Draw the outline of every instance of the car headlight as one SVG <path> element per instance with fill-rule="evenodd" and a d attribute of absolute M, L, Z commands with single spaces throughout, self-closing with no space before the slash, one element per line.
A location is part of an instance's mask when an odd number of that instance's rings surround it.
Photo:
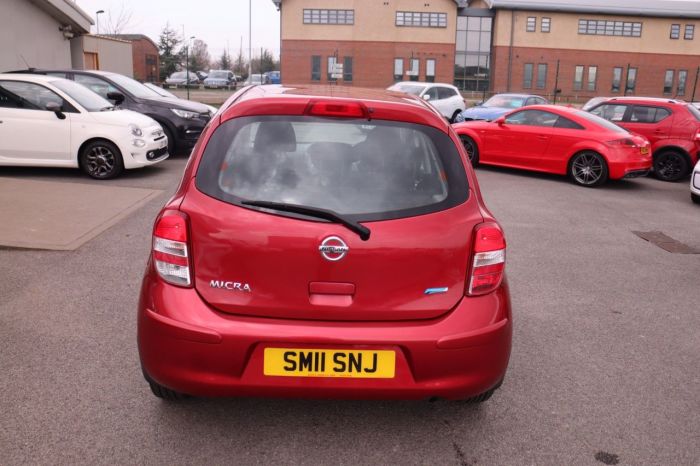
<path fill-rule="evenodd" d="M 178 116 L 185 119 L 193 119 L 197 118 L 199 114 L 195 112 L 188 111 L 179 109 L 172 109 L 170 110 Z"/>
<path fill-rule="evenodd" d="M 142 130 L 137 125 L 133 124 L 129 124 L 128 126 L 130 131 L 132 135 L 141 137 L 143 134 Z"/>

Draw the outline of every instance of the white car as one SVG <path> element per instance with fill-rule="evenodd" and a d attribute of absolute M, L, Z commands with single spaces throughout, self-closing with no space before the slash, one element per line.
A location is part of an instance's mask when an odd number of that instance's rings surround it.
<path fill-rule="evenodd" d="M 430 83 L 410 81 L 396 83 L 387 89 L 390 90 L 407 93 L 421 97 L 432 104 L 448 121 L 453 122 L 457 115 L 466 109 L 466 104 L 459 91 L 455 86 L 449 84 L 439 83 Z"/>
<path fill-rule="evenodd" d="M 693 172 L 691 176 L 690 186 L 691 196 L 692 201 L 697 204 L 700 204 L 700 159 L 696 164 L 694 168 Z"/>
<path fill-rule="evenodd" d="M 0 166 L 77 167 L 95 179 L 107 179 L 117 176 L 124 169 L 132 169 L 155 164 L 168 158 L 167 137 L 158 123 L 149 117 L 133 111 L 116 108 L 107 100 L 83 86 L 72 81 L 55 77 L 24 74 L 0 74 Z"/>

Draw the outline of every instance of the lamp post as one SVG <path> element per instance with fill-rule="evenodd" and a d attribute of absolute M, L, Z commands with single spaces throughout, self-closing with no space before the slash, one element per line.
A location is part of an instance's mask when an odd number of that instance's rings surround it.
<path fill-rule="evenodd" d="M 252 0 L 249 0 L 249 56 L 248 75 L 248 79 L 251 85 L 252 83 Z"/>
<path fill-rule="evenodd" d="M 187 100 L 191 99 L 190 98 L 190 89 L 189 68 L 189 49 L 191 41 L 191 40 L 195 38 L 195 36 L 191 36 L 188 40 L 185 48 L 186 52 L 186 82 L 185 84 L 187 92 Z"/>
<path fill-rule="evenodd" d="M 96 24 L 96 34 L 99 35 L 99 15 L 104 13 L 104 10 L 99 10 L 95 12 Z"/>

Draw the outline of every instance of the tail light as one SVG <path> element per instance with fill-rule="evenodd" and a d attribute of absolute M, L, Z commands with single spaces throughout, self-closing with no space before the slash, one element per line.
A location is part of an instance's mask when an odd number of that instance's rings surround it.
<path fill-rule="evenodd" d="M 478 225 L 474 230 L 472 262 L 467 293 L 472 296 L 487 294 L 498 288 L 502 281 L 505 269 L 506 241 L 502 230 L 495 222 L 488 222 Z"/>
<path fill-rule="evenodd" d="M 615 140 L 609 141 L 607 141 L 607 144 L 611 146 L 622 146 L 624 147 L 635 148 L 639 146 L 635 143 L 635 141 L 629 138 L 624 138 Z"/>
<path fill-rule="evenodd" d="M 313 116 L 330 117 L 361 118 L 366 118 L 368 114 L 367 108 L 361 102 L 343 101 L 314 101 L 309 104 L 306 110 L 306 114 Z"/>
<path fill-rule="evenodd" d="M 700 142 L 700 130 L 699 128 L 695 136 L 696 141 Z"/>
<path fill-rule="evenodd" d="M 159 216 L 154 227 L 152 251 L 155 267 L 160 277 L 167 282 L 178 286 L 191 287 L 190 258 L 188 242 L 188 217 L 181 211 L 167 210 Z"/>

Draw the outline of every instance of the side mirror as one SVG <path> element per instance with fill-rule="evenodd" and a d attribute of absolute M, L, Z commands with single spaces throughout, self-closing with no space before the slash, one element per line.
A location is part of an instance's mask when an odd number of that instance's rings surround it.
<path fill-rule="evenodd" d="M 502 116 L 495 120 L 495 123 L 499 126 L 504 126 L 505 124 L 505 117 Z"/>
<path fill-rule="evenodd" d="M 55 113 L 57 118 L 61 120 L 62 120 L 66 119 L 66 115 L 62 112 L 62 107 L 56 102 L 48 102 L 45 107 L 47 111 L 50 111 Z"/>
<path fill-rule="evenodd" d="M 122 93 L 118 92 L 110 92 L 106 95 L 108 99 L 114 101 L 115 106 L 118 106 L 125 101 L 125 97 Z"/>
<path fill-rule="evenodd" d="M 422 97 L 424 100 L 429 101 L 431 98 L 432 97 L 428 94 L 424 94 Z"/>

